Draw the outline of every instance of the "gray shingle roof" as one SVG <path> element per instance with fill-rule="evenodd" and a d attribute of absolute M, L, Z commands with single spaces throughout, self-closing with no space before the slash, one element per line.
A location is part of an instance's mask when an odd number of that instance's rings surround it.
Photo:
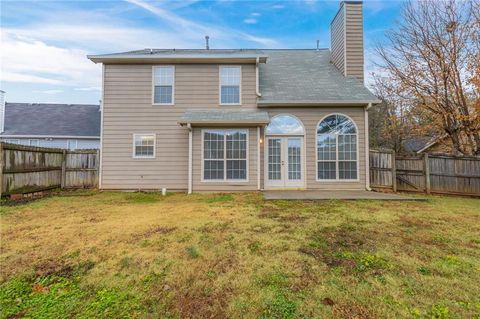
<path fill-rule="evenodd" d="M 250 124 L 269 124 L 269 116 L 267 112 L 257 111 L 246 111 L 224 110 L 207 110 L 205 111 L 189 111 L 185 112 L 179 121 L 180 124 Z"/>
<path fill-rule="evenodd" d="M 323 104 L 344 102 L 345 104 L 374 102 L 378 100 L 358 79 L 345 77 L 330 62 L 330 50 L 324 49 L 320 50 L 269 50 L 267 64 L 260 64 L 259 71 L 259 83 L 262 96 L 258 101 L 259 105 L 271 103 L 323 103 Z"/>
<path fill-rule="evenodd" d="M 98 105 L 66 104 L 40 104 L 18 103 L 5 103 L 5 125 L 4 132 L 0 135 L 28 135 L 63 136 L 100 136 L 100 125 L 101 113 Z"/>
<path fill-rule="evenodd" d="M 143 49 L 141 50 L 130 51 L 117 53 L 97 55 L 89 55 L 86 57 L 95 62 L 107 62 L 114 63 L 122 59 L 128 59 L 131 61 L 155 61 L 159 59 L 163 61 L 176 61 L 188 59 L 199 61 L 206 60 L 210 61 L 213 59 L 237 59 L 238 61 L 251 62 L 259 58 L 261 62 L 265 62 L 266 56 L 263 50 L 257 49 L 184 49 Z"/>

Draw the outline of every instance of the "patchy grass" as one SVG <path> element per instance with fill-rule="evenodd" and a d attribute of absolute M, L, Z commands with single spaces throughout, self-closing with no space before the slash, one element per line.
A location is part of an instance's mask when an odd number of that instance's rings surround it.
<path fill-rule="evenodd" d="M 430 196 L 427 202 L 333 201 L 318 202 L 300 201 L 263 201 L 260 194 L 175 194 L 164 197 L 157 193 L 89 192 L 66 193 L 12 207 L 0 206 L 2 238 L 0 256 L 0 318 L 40 318 L 63 317 L 90 318 L 374 318 L 382 317 L 480 318 L 480 199 Z"/>

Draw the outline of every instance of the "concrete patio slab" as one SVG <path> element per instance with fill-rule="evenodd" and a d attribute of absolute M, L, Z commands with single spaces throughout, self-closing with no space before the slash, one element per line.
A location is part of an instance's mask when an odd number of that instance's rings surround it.
<path fill-rule="evenodd" d="M 408 201 L 423 201 L 427 199 L 418 197 L 410 197 L 401 195 L 371 191 L 353 190 L 334 190 L 336 191 L 328 190 L 275 190 L 264 191 L 264 199 L 267 200 L 329 200 L 333 199 L 350 200 L 385 200 Z"/>

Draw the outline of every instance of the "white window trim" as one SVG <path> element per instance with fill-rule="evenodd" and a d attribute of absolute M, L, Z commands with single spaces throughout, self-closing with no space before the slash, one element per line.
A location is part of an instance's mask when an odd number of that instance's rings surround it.
<path fill-rule="evenodd" d="M 171 106 L 175 104 L 175 74 L 176 72 L 175 65 L 153 65 L 152 68 L 152 74 L 151 97 L 152 105 L 155 106 L 163 106 L 167 105 Z M 172 83 L 172 102 L 170 103 L 155 103 L 155 98 L 154 100 L 155 94 L 155 69 L 158 68 L 172 68 L 173 70 Z"/>
<path fill-rule="evenodd" d="M 268 126 L 269 124 L 265 126 L 265 135 L 268 136 L 305 136 L 306 134 L 306 130 L 304 125 L 302 121 L 296 116 L 292 114 L 288 113 L 279 113 L 270 118 L 270 124 L 275 117 L 284 116 L 289 116 L 294 118 L 298 121 L 301 126 L 303 130 L 303 133 L 269 133 L 267 132 Z"/>
<path fill-rule="evenodd" d="M 29 145 L 32 146 L 37 146 L 38 148 L 39 144 L 40 146 L 39 139 L 29 139 Z M 37 145 L 32 145 L 32 141 L 36 141 Z"/>
<path fill-rule="evenodd" d="M 202 129 L 201 132 L 201 182 L 210 183 L 248 183 L 249 181 L 249 129 Z M 207 132 L 233 132 L 238 131 L 246 133 L 246 179 L 226 179 L 226 172 L 227 168 L 226 163 L 227 160 L 226 155 L 226 133 L 224 136 L 224 155 L 223 159 L 224 163 L 224 179 L 204 179 L 204 161 L 205 163 L 204 154 L 204 133 Z"/>
<path fill-rule="evenodd" d="M 242 66 L 240 65 L 219 65 L 218 74 L 218 79 L 219 87 L 218 85 L 219 91 L 219 105 L 224 106 L 237 106 L 242 105 L 242 83 L 243 73 Z M 240 73 L 239 94 L 239 103 L 222 103 L 221 98 L 221 86 L 222 88 L 221 79 L 221 72 L 222 68 L 226 68 L 229 67 L 233 67 L 238 68 L 240 69 Z"/>
<path fill-rule="evenodd" d="M 155 159 L 156 157 L 156 134 L 154 133 L 143 133 L 145 134 L 139 133 L 135 133 L 134 135 L 133 133 L 132 144 L 132 158 L 137 159 Z M 153 155 L 151 156 L 137 156 L 135 153 L 136 148 L 135 147 L 135 138 L 139 136 L 153 136 L 154 141 L 153 146 Z"/>
<path fill-rule="evenodd" d="M 315 156 L 316 160 L 315 162 L 316 182 L 325 183 L 329 183 L 333 182 L 337 183 L 352 182 L 360 182 L 359 161 L 359 132 L 358 127 L 356 123 L 352 118 L 345 114 L 341 113 L 330 113 L 322 118 L 317 124 L 315 128 Z M 319 124 L 325 119 L 332 115 L 338 115 L 343 116 L 349 119 L 354 125 L 356 130 L 356 134 L 340 134 L 343 135 L 356 135 L 356 155 L 357 179 L 339 179 L 339 168 L 338 161 L 339 163 L 338 154 L 338 134 L 335 135 L 336 151 L 336 157 L 335 161 L 331 160 L 321 160 L 324 162 L 336 162 L 336 171 L 335 169 L 336 179 L 318 179 L 318 162 L 320 161 L 318 158 L 318 132 L 317 134 Z M 347 160 L 344 162 L 355 162 L 352 160 Z"/>
<path fill-rule="evenodd" d="M 73 150 L 78 149 L 78 140 L 67 140 L 67 149 Z M 74 148 L 70 148 L 69 145 L 72 142 L 74 142 L 75 147 Z"/>
<path fill-rule="evenodd" d="M 302 148 L 302 153 L 303 162 L 302 160 L 303 170 L 303 188 L 305 188 L 307 184 L 308 173 L 307 162 L 307 132 L 304 125 L 302 120 L 298 117 L 290 113 L 279 113 L 272 117 L 272 120 L 275 116 L 286 115 L 291 116 L 297 119 L 302 126 L 304 131 L 304 134 L 269 134 L 265 131 L 268 125 L 264 126 L 263 131 L 263 138 L 262 143 L 263 141 L 264 163 L 264 172 L 263 176 L 264 180 L 264 189 L 276 189 L 276 187 L 269 186 L 267 185 L 268 177 L 268 146 L 267 139 L 270 137 L 303 137 Z"/>

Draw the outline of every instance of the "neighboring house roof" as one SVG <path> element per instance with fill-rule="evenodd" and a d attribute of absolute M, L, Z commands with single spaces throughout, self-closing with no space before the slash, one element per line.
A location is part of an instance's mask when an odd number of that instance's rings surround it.
<path fill-rule="evenodd" d="M 185 112 L 179 121 L 179 124 L 251 124 L 269 124 L 269 116 L 267 112 L 251 111 L 220 110 L 209 110 L 207 111 L 189 111 Z"/>
<path fill-rule="evenodd" d="M 174 62 L 181 59 L 187 62 L 197 62 L 201 60 L 215 59 L 216 62 L 235 63 L 244 61 L 255 62 L 266 62 L 259 64 L 259 84 L 261 96 L 258 100 L 258 106 L 299 105 L 346 105 L 344 106 L 375 104 L 381 102 L 364 85 L 361 81 L 351 77 L 344 77 L 340 71 L 330 62 L 330 51 L 326 49 L 226 49 L 145 49 L 141 50 L 87 57 L 95 62 L 112 63 L 126 63 L 135 62 L 144 63 L 148 61 Z"/>
<path fill-rule="evenodd" d="M 446 135 L 439 137 L 435 137 L 421 136 L 412 138 L 404 142 L 404 147 L 406 151 L 420 154 L 427 151 L 429 149 L 439 143 L 443 141 L 448 136 Z"/>
<path fill-rule="evenodd" d="M 100 125 L 101 113 L 98 105 L 68 104 L 44 104 L 16 103 L 5 103 L 5 124 L 4 131 L 0 135 L 47 136 L 89 136 L 100 137 Z"/>

